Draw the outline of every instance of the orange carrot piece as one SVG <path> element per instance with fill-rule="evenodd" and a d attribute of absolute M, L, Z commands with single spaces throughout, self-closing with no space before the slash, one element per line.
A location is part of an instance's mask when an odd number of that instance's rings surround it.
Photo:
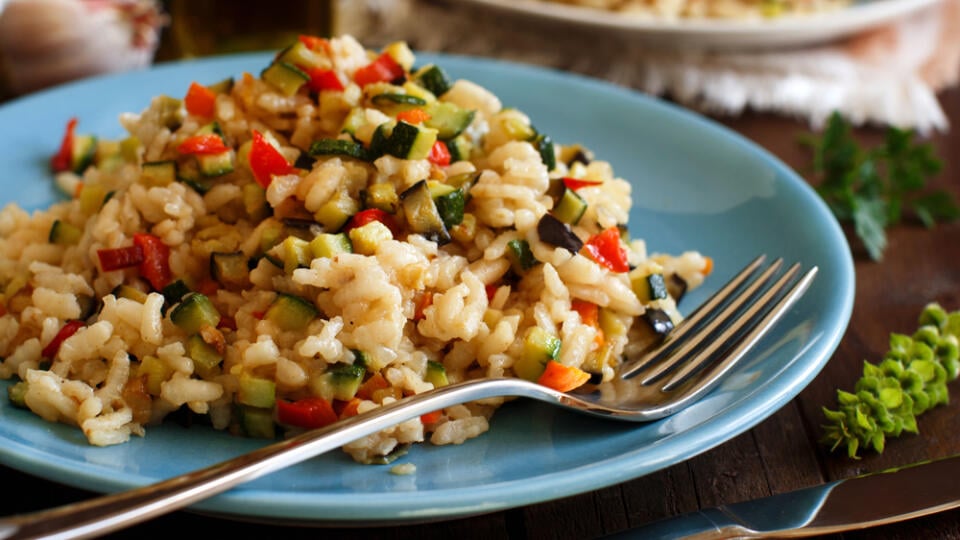
<path fill-rule="evenodd" d="M 430 119 L 430 114 L 423 109 L 419 108 L 414 108 L 397 113 L 396 117 L 399 122 L 401 120 L 411 124 L 419 124 Z"/>
<path fill-rule="evenodd" d="M 389 387 L 389 383 L 379 372 L 375 373 L 359 386 L 356 395 L 362 399 L 370 399 L 375 391 L 384 389 Z"/>
<path fill-rule="evenodd" d="M 435 423 L 440 420 L 442 413 L 442 409 L 423 414 L 420 418 L 422 423 L 426 425 Z"/>
<path fill-rule="evenodd" d="M 564 365 L 556 361 L 552 360 L 547 363 L 545 370 L 537 380 L 538 384 L 548 387 L 561 392 L 566 392 L 574 389 L 586 383 L 590 378 L 590 374 L 578 368 Z"/>
<path fill-rule="evenodd" d="M 705 277 L 713 272 L 714 262 L 712 258 L 707 256 L 705 259 L 705 263 L 704 268 L 700 271 Z"/>
<path fill-rule="evenodd" d="M 342 407 L 339 412 L 339 418 L 342 419 L 354 416 L 359 413 L 358 409 L 362 399 L 355 397 L 344 403 Z"/>

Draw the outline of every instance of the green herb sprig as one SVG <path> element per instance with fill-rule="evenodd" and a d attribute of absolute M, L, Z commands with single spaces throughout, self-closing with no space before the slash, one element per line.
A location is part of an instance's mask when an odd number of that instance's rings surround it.
<path fill-rule="evenodd" d="M 869 447 L 878 452 L 883 452 L 886 438 L 900 436 L 902 432 L 918 433 L 916 417 L 933 407 L 947 403 L 949 399 L 948 382 L 960 376 L 960 311 L 948 313 L 937 303 L 926 305 L 919 318 L 919 328 L 912 336 L 894 333 L 890 337 L 890 349 L 878 365 L 864 361 L 863 376 L 857 381 L 853 392 L 837 390 L 838 409 L 834 410 L 824 407 L 823 411 L 826 421 L 822 440 L 832 451 L 845 446 L 849 457 L 858 459 L 858 451 Z"/>
<path fill-rule="evenodd" d="M 873 260 L 880 260 L 887 243 L 885 229 L 899 223 L 905 215 L 915 216 L 929 229 L 939 222 L 960 218 L 960 207 L 949 192 L 941 190 L 925 190 L 927 181 L 941 170 L 942 164 L 931 145 L 914 142 L 914 131 L 890 128 L 886 132 L 883 143 L 874 148 L 865 149 L 853 138 L 851 125 L 835 112 L 830 118 L 821 136 L 804 137 L 801 142 L 813 150 L 813 171 L 820 179 L 816 189 L 839 221 L 852 223 L 856 234 Z"/>

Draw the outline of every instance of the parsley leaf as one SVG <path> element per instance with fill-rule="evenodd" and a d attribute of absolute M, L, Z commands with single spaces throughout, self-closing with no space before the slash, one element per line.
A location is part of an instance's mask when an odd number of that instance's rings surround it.
<path fill-rule="evenodd" d="M 853 223 L 854 230 L 873 260 L 880 260 L 887 243 L 885 229 L 900 223 L 904 216 L 913 216 L 929 229 L 939 222 L 960 218 L 960 208 L 950 193 L 942 190 L 925 191 L 927 181 L 941 170 L 942 164 L 931 145 L 915 143 L 913 131 L 889 127 L 882 143 L 874 148 L 862 148 L 853 136 L 851 126 L 836 112 L 830 118 L 820 137 L 810 136 L 800 141 L 813 151 L 813 171 L 820 179 L 817 190 L 839 221 Z"/>

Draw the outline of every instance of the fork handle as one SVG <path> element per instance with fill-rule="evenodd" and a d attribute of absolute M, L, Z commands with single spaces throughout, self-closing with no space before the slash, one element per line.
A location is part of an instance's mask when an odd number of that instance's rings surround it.
<path fill-rule="evenodd" d="M 320 429 L 308 431 L 289 439 L 283 440 L 211 466 L 138 488 L 38 512 L 11 516 L 0 519 L 0 540 L 34 538 L 85 538 L 102 535 L 176 510 L 223 492 L 242 483 L 295 464 L 402 422 L 444 407 L 491 397 L 522 396 L 543 399 L 544 395 L 532 384 L 522 380 L 502 378 L 466 381 L 412 396 Z"/>

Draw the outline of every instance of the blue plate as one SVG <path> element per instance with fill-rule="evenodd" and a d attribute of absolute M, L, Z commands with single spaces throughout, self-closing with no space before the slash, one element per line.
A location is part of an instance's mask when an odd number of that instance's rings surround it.
<path fill-rule="evenodd" d="M 838 344 L 850 317 L 855 286 L 851 254 L 838 224 L 807 184 L 773 156 L 736 134 L 690 112 L 606 83 L 542 69 L 487 60 L 422 54 L 420 62 L 436 61 L 456 77 L 468 78 L 494 91 L 504 103 L 529 113 L 538 129 L 561 143 L 583 142 L 633 184 L 632 235 L 646 239 L 651 251 L 698 250 L 715 258 L 715 271 L 705 286 L 688 296 L 680 307 L 687 312 L 759 253 L 821 267 L 813 287 L 757 349 L 717 390 L 695 405 L 665 420 L 641 425 L 594 419 L 525 401 L 510 403 L 495 414 L 490 432 L 459 446 L 417 446 L 402 460 L 417 465 L 414 475 L 395 476 L 384 466 L 360 466 L 338 451 L 255 481 L 197 505 L 197 510 L 254 519 L 367 524 L 445 519 L 545 501 L 616 484 L 678 463 L 747 431 L 792 399 L 820 370 Z M 58 197 L 45 167 L 70 116 L 79 117 L 79 132 L 117 138 L 123 134 L 116 119 L 121 112 L 142 110 L 152 96 L 163 93 L 181 97 L 192 80 L 209 83 L 247 71 L 258 74 L 271 56 L 256 54 L 163 65 L 150 70 L 88 80 L 19 99 L 0 108 L 0 200 L 42 210 Z M 186 428 L 172 424 L 149 428 L 145 437 L 107 448 L 89 446 L 77 428 L 47 423 L 0 398 L 0 462 L 32 474 L 94 491 L 111 492 L 139 486 L 221 461 L 265 444 L 200 427 Z"/>

